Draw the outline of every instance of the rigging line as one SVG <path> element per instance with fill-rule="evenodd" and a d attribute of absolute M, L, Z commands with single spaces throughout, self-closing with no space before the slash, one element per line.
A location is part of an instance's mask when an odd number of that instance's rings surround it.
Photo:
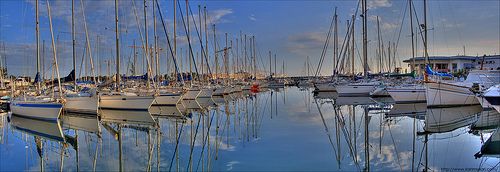
<path fill-rule="evenodd" d="M 340 124 L 341 124 L 342 128 L 341 128 L 343 132 L 344 136 L 344 138 L 349 148 L 351 156 L 352 156 L 354 163 L 355 163 L 358 170 L 359 172 L 360 170 L 360 168 L 357 160 L 354 154 L 354 152 L 351 140 L 351 134 L 346 130 L 345 125 L 345 118 L 344 118 L 341 110 L 340 109 L 338 114 L 336 108 L 335 110 L 336 105 L 333 104 L 333 101 L 332 103 L 333 108 L 334 106 L 335 116 L 335 117 Z M 342 116 L 342 120 L 340 117 L 341 114 Z M 340 113 L 340 116 L 339 114 Z"/>
<path fill-rule="evenodd" d="M 205 52 L 205 49 L 203 45 L 202 39 L 200 35 L 200 32 L 197 27 L 196 20 L 194 19 L 194 15 L 190 6 L 188 6 L 189 10 L 191 13 L 191 17 L 192 17 L 196 32 L 200 42 L 201 48 L 201 53 L 204 55 L 210 75 L 212 81 L 213 81 L 213 77 L 210 66 L 208 62 L 208 60 L 207 56 L 208 52 Z M 209 45 L 204 45 L 207 46 Z M 200 13 L 199 15 L 201 15 Z"/>
<path fill-rule="evenodd" d="M 462 44 L 463 47 L 464 45 L 464 43 L 461 36 L 460 30 L 458 29 L 458 25 L 454 16 L 455 16 L 451 7 L 450 3 L 448 1 L 448 5 L 450 10 L 449 10 L 451 13 L 451 15 L 453 19 L 455 26 L 457 30 L 460 41 Z M 465 54 L 464 55 L 465 57 Z"/>
<path fill-rule="evenodd" d="M 332 18 L 332 21 L 328 32 L 327 35 L 324 46 L 323 47 L 319 62 L 318 67 L 315 74 L 315 77 L 317 77 L 320 73 L 324 59 L 325 58 L 329 43 L 332 30 L 334 22 L 334 18 Z"/>
<path fill-rule="evenodd" d="M 409 3 L 407 1 L 406 5 L 403 15 L 402 21 L 401 24 L 399 31 L 398 36 L 395 47 L 394 48 L 393 54 L 394 56 L 392 57 L 397 57 L 395 56 L 398 49 L 398 47 L 401 35 L 403 24 L 405 20 L 406 12 L 406 11 L 408 8 Z M 390 71 L 392 69 L 389 69 L 389 73 Z"/>
<path fill-rule="evenodd" d="M 203 143 L 207 142 L 207 139 L 209 143 L 210 141 L 208 139 L 209 133 L 210 135 L 210 131 L 211 125 L 213 121 L 213 119 L 215 115 L 215 113 L 212 113 L 212 117 L 210 118 L 210 122 L 208 127 L 207 125 L 207 130 L 206 135 L 204 139 Z M 198 168 L 200 164 L 201 159 L 203 156 L 204 150 L 205 152 L 205 146 L 208 144 L 203 144 L 201 153 L 202 157 L 201 155 L 198 161 L 198 164 L 196 170 L 197 172 L 198 170 Z M 208 151 L 210 151 L 209 149 Z M 210 115 L 210 112 L 209 113 Z"/>
<path fill-rule="evenodd" d="M 437 2 L 439 11 L 441 17 L 441 21 L 442 25 L 443 33 L 445 40 L 448 53 L 449 55 L 450 53 L 447 37 L 444 23 L 444 19 L 442 13 L 441 7 L 439 1 Z"/>
<path fill-rule="evenodd" d="M 403 169 L 401 163 L 399 154 L 397 150 L 397 149 L 392 133 L 390 125 L 390 123 L 388 123 L 389 130 L 390 134 L 393 144 L 397 157 L 398 163 L 400 167 L 401 171 L 403 171 Z"/>
<path fill-rule="evenodd" d="M 189 168 L 189 166 L 191 163 L 194 146 L 197 137 L 196 136 L 198 133 L 198 131 L 200 124 L 201 119 L 201 115 L 199 115 L 199 117 L 197 125 L 196 130 L 192 144 L 191 148 L 190 155 L 188 163 L 189 164 L 185 167 L 188 168 Z"/>
<path fill-rule="evenodd" d="M 337 156 L 337 149 L 336 151 L 335 146 L 332 140 L 330 131 L 329 131 L 327 126 L 325 120 L 321 111 L 321 109 L 317 101 L 317 99 L 315 99 L 315 102 L 317 106 L 319 114 L 320 114 L 321 118 L 327 134 L 330 142 L 334 151 L 335 155 L 336 158 Z"/>
<path fill-rule="evenodd" d="M 180 131 L 176 141 L 176 145 L 174 149 L 174 151 L 172 155 L 171 163 L 170 164 L 169 171 L 171 171 L 172 166 L 177 150 L 177 149 L 179 145 L 180 137 L 181 139 L 183 129 L 184 123 L 182 123 Z"/>
<path fill-rule="evenodd" d="M 176 1 L 179 3 L 177 3 L 179 7 L 179 10 L 183 24 L 184 26 L 189 47 L 189 51 L 191 55 L 191 57 L 193 61 L 192 63 L 194 63 L 195 70 L 197 75 L 198 81 L 201 81 L 199 77 L 198 69 L 197 68 L 196 61 L 194 57 L 193 51 L 191 45 L 191 39 L 188 33 L 186 28 L 187 28 L 185 23 L 181 8 L 179 0 Z M 187 15 L 186 18 L 188 17 Z M 187 3 L 186 5 L 188 5 Z"/>
<path fill-rule="evenodd" d="M 174 64 L 175 68 L 177 72 L 178 79 L 182 86 L 183 79 L 182 78 L 179 71 L 178 66 L 176 59 L 176 56 L 174 55 L 170 41 L 170 39 L 167 32 L 164 20 L 162 16 L 161 8 L 157 0 L 155 0 L 156 4 L 157 5 L 161 21 L 162 21 L 163 29 L 165 33 L 166 39 L 167 37 L 167 42 L 169 46 L 169 48 Z"/>
<path fill-rule="evenodd" d="M 148 85 L 150 83 L 149 78 L 152 74 L 153 76 L 152 66 L 151 62 L 149 60 L 149 53 L 147 49 L 148 49 L 148 45 L 145 45 L 144 40 L 141 29 L 135 6 L 134 1 L 135 0 L 132 0 L 132 3 L 138 28 L 141 39 L 141 43 L 143 44 L 144 53 L 146 60 L 147 67 L 147 71 L 146 73 L 148 74 L 147 81 Z M 154 79 L 152 79 L 154 90 L 155 88 L 155 93 L 157 89 L 157 84 L 156 84 Z M 118 32 L 118 29 L 115 31 Z M 147 33 L 147 30 L 144 31 Z M 145 18 L 148 16 L 144 16 Z M 146 23 L 145 23 L 146 25 L 148 24 Z M 116 64 L 119 65 L 121 64 Z M 123 52 L 123 49 L 122 50 Z"/>

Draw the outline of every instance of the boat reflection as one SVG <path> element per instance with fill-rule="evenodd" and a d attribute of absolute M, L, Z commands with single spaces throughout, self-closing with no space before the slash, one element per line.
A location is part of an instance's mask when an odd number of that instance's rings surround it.
<path fill-rule="evenodd" d="M 462 127 L 470 125 L 476 121 L 479 114 L 484 109 L 479 104 L 475 106 L 468 106 L 445 108 L 431 108 L 427 110 L 425 118 L 425 122 L 424 131 L 428 133 L 440 133 L 449 132 Z"/>
<path fill-rule="evenodd" d="M 392 109 L 386 114 L 389 116 L 414 116 L 425 115 L 427 110 L 427 104 L 425 103 L 413 103 L 409 104 L 394 104 Z"/>

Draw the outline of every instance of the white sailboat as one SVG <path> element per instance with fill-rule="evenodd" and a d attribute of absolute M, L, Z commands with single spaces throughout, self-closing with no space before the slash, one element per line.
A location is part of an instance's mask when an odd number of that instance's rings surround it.
<path fill-rule="evenodd" d="M 36 1 L 36 39 L 37 71 L 37 76 L 35 80 L 36 86 L 36 91 L 35 95 L 31 95 L 25 94 L 12 100 L 10 106 L 12 113 L 22 116 L 33 118 L 49 120 L 55 120 L 59 119 L 61 110 L 65 102 L 62 98 L 58 99 L 48 96 L 44 96 L 40 95 L 40 88 L 39 73 L 40 69 L 39 64 L 40 59 L 39 52 L 39 31 L 38 8 L 38 1 Z M 54 56 L 54 60 L 57 72 L 57 76 L 59 85 L 61 85 L 59 78 L 59 70 L 57 60 L 57 51 L 55 51 L 55 46 L 52 27 L 52 23 L 50 15 L 50 11 L 49 2 L 47 4 L 49 18 Z M 60 86 L 59 88 L 59 92 L 62 92 Z"/>
<path fill-rule="evenodd" d="M 147 111 L 152 104 L 155 99 L 155 95 L 139 95 L 135 93 L 126 92 L 120 91 L 120 61 L 119 40 L 118 31 L 115 32 L 116 44 L 116 70 L 117 74 L 115 76 L 114 80 L 116 81 L 115 86 L 115 91 L 109 92 L 101 92 L 100 97 L 99 108 L 103 109 L 124 110 L 140 110 Z M 115 0 L 115 27 L 118 28 L 118 12 L 117 1 Z M 147 50 L 145 47 L 145 51 Z"/>
<path fill-rule="evenodd" d="M 473 91 L 480 91 L 480 88 L 488 88 L 500 82 L 500 71 L 494 70 L 473 70 L 469 72 L 466 80 L 462 82 L 458 82 L 448 83 L 440 81 L 426 81 L 426 92 L 427 106 L 447 106 L 470 105 L 480 104 Z M 479 87 L 478 90 L 474 89 L 473 87 Z"/>

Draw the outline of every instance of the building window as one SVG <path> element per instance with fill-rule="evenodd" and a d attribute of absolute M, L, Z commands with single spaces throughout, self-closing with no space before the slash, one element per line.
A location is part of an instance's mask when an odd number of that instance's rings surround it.
<path fill-rule="evenodd" d="M 452 68 L 453 72 L 457 72 L 457 63 L 452 63 Z"/>

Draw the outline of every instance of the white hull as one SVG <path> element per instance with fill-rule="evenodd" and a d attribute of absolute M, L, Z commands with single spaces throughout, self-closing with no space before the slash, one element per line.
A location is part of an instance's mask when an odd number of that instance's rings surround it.
<path fill-rule="evenodd" d="M 213 96 L 223 96 L 224 92 L 226 89 L 226 87 L 224 86 L 219 86 L 221 87 L 216 87 L 216 89 L 213 94 Z"/>
<path fill-rule="evenodd" d="M 368 94 L 371 96 L 390 96 L 390 95 L 387 90 L 386 88 L 377 88 L 373 90 Z"/>
<path fill-rule="evenodd" d="M 426 96 L 427 106 L 430 107 L 437 106 L 435 107 L 442 106 L 453 106 L 468 105 L 472 105 L 479 104 L 479 102 L 475 96 L 475 94 L 469 90 L 469 87 L 460 86 L 451 84 L 447 84 L 438 82 L 426 82 Z"/>
<path fill-rule="evenodd" d="M 426 100 L 426 92 L 424 88 L 391 88 L 386 90 L 388 91 L 388 92 L 393 99 L 398 103 L 406 103 L 421 102 L 425 102 Z"/>
<path fill-rule="evenodd" d="M 335 87 L 340 96 L 369 96 L 369 94 L 373 89 L 374 91 L 374 86 L 372 85 L 339 85 Z"/>
<path fill-rule="evenodd" d="M 201 91 L 197 98 L 211 98 L 214 93 L 214 90 L 210 88 L 206 88 L 202 90 Z"/>
<path fill-rule="evenodd" d="M 157 96 L 156 96 L 154 101 L 152 105 L 155 106 L 175 106 L 181 99 L 182 98 L 182 94 L 178 93 L 161 93 Z"/>
<path fill-rule="evenodd" d="M 332 92 L 336 91 L 336 86 L 332 83 L 324 83 L 322 84 L 314 84 L 315 88 L 315 91 L 320 92 Z"/>
<path fill-rule="evenodd" d="M 185 100 L 195 100 L 201 92 L 200 89 L 196 88 L 193 88 L 189 89 L 187 93 L 185 93 L 182 99 Z"/>
<path fill-rule="evenodd" d="M 110 96 L 106 95 L 104 95 L 100 97 L 99 108 L 104 109 L 126 110 L 148 110 L 154 100 L 154 96 L 122 96 L 114 95 Z"/>
<path fill-rule="evenodd" d="M 97 96 L 87 97 L 88 96 L 82 97 L 84 96 L 80 97 L 74 96 L 76 97 L 67 97 L 65 98 L 67 101 L 64 107 L 64 108 L 67 112 L 82 113 L 93 114 L 97 114 L 98 112 L 98 101 L 99 101 Z"/>
<path fill-rule="evenodd" d="M 51 102 L 21 101 L 12 101 L 10 105 L 11 110 L 13 114 L 14 114 L 26 117 L 39 119 L 50 120 L 56 120 L 59 118 L 63 105 L 59 103 L 55 102 Z"/>

